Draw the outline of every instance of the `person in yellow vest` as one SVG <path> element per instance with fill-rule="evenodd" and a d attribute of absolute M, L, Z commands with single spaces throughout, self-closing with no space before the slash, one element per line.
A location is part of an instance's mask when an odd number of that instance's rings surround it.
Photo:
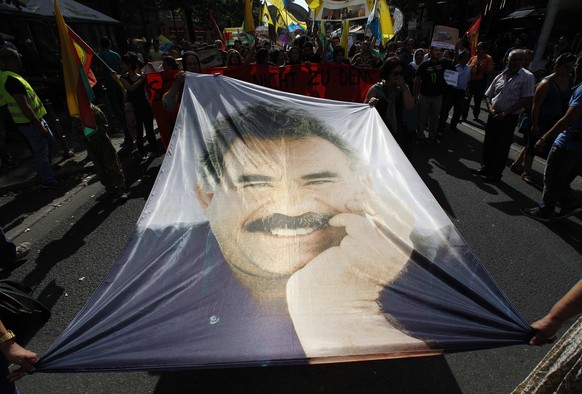
<path fill-rule="evenodd" d="M 0 94 L 7 104 L 9 112 L 18 129 L 30 142 L 34 156 L 37 174 L 40 179 L 42 187 L 51 189 L 65 186 L 56 180 L 51 164 L 52 150 L 54 143 L 54 137 L 47 123 L 43 118 L 47 113 L 40 99 L 27 81 L 18 74 L 22 68 L 22 63 L 20 55 L 17 51 L 9 48 L 2 48 L 0 52 Z"/>

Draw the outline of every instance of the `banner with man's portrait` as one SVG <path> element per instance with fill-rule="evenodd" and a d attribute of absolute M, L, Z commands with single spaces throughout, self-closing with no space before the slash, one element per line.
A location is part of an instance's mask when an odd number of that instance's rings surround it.
<path fill-rule="evenodd" d="M 218 75 L 188 74 L 174 133 L 156 182 L 136 226 L 135 233 L 96 292 L 37 365 L 40 372 L 77 371 L 170 370 L 229 366 L 321 363 L 430 355 L 527 343 L 531 330 L 463 239 L 403 154 L 373 106 L 335 101 L 283 92 Z"/>

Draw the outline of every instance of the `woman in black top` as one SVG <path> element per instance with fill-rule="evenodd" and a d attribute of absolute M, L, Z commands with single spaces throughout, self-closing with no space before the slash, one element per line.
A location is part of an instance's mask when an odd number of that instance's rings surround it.
<path fill-rule="evenodd" d="M 126 91 L 126 102 L 131 103 L 136 122 L 136 143 L 138 151 L 141 157 L 144 158 L 146 154 L 143 144 L 143 129 L 145 126 L 146 132 L 146 136 L 152 153 L 158 153 L 157 144 L 153 126 L 153 113 L 147 98 L 145 85 L 146 75 L 140 73 L 137 56 L 127 54 L 122 56 L 120 66 L 123 73 L 121 77 L 121 81 Z"/>

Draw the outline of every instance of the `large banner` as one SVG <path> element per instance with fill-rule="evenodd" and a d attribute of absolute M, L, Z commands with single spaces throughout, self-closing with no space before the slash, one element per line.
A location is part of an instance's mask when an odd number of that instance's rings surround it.
<path fill-rule="evenodd" d="M 369 14 L 374 11 L 375 0 L 341 0 L 337 1 L 331 0 L 321 1 L 321 5 L 316 10 L 315 20 L 336 21 L 350 20 L 368 18 Z"/>
<path fill-rule="evenodd" d="M 369 105 L 332 101 L 277 91 L 223 76 L 188 74 L 174 133 L 155 184 L 137 224 L 136 231 L 103 283 L 38 364 L 40 372 L 147 370 L 171 370 L 221 366 L 314 363 L 418 356 L 527 343 L 531 333 L 527 323 L 523 320 L 465 242 L 412 167 L 373 107 Z"/>
<path fill-rule="evenodd" d="M 340 65 L 312 63 L 280 67 L 265 65 L 255 65 L 231 67 L 220 67 L 204 70 L 205 73 L 217 73 L 244 81 L 278 90 L 315 97 L 324 98 L 342 101 L 363 102 L 367 92 L 372 85 L 380 81 L 380 73 L 378 69 L 359 68 L 348 65 Z"/>

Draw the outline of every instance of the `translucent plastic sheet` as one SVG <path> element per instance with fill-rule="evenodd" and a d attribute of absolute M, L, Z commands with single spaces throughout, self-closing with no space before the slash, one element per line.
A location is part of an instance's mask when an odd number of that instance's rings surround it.
<path fill-rule="evenodd" d="M 409 163 L 374 108 L 366 105 L 325 100 L 276 91 L 221 76 L 189 74 L 170 147 L 132 238 L 99 289 L 40 361 L 39 371 L 164 370 L 221 366 L 321 362 L 416 356 L 526 343 L 530 336 L 529 327 L 481 265 Z"/>

